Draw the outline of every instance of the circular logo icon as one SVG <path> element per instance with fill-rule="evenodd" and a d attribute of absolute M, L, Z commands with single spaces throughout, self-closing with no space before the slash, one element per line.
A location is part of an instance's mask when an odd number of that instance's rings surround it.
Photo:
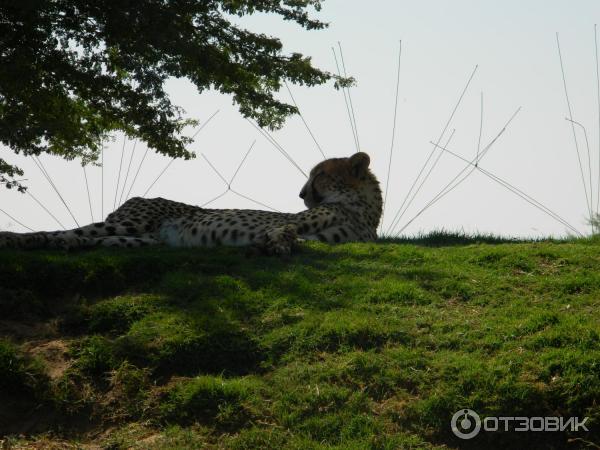
<path fill-rule="evenodd" d="M 474 411 L 470 409 L 463 409 L 456 412 L 451 419 L 451 427 L 454 434 L 461 439 L 470 439 L 476 436 L 480 432 L 481 426 L 481 421 L 479 415 Z"/>

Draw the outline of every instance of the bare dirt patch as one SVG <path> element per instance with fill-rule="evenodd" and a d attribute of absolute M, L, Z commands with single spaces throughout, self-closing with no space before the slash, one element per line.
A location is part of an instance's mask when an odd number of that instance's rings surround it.
<path fill-rule="evenodd" d="M 61 339 L 46 341 L 35 341 L 27 342 L 23 347 L 24 351 L 31 356 L 40 358 L 44 361 L 48 376 L 53 380 L 59 379 L 71 365 L 72 361 L 69 357 L 69 342 Z"/>

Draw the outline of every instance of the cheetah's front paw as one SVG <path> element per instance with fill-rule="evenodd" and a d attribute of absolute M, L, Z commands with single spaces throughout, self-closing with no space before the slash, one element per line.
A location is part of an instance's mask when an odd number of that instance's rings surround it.
<path fill-rule="evenodd" d="M 267 254 L 285 256 L 291 254 L 293 248 L 298 240 L 297 230 L 296 226 L 291 224 L 272 229 L 266 233 L 266 239 L 264 245 L 264 249 Z"/>

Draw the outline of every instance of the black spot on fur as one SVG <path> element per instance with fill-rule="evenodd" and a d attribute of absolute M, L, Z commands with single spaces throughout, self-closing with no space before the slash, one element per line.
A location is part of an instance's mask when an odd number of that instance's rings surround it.
<path fill-rule="evenodd" d="M 317 238 L 322 242 L 327 242 L 327 239 L 323 234 L 319 233 L 318 235 L 317 233 Z"/>
<path fill-rule="evenodd" d="M 192 228 L 191 232 L 193 236 L 194 234 L 194 236 L 196 235 L 198 230 L 196 229 L 198 228 Z"/>
<path fill-rule="evenodd" d="M 232 230 L 231 234 L 231 238 L 233 242 L 237 241 L 238 233 L 238 231 L 234 229 L 235 230 Z"/>
<path fill-rule="evenodd" d="M 333 237 L 335 242 L 338 243 L 339 243 L 341 239 L 340 240 L 340 236 L 336 233 L 334 233 Z"/>
<path fill-rule="evenodd" d="M 113 226 L 107 226 L 105 229 L 108 234 L 114 234 L 116 232 L 116 228 Z"/>
<path fill-rule="evenodd" d="M 202 245 L 206 245 L 207 243 L 207 239 L 206 235 L 203 234 L 201 237 L 201 241 Z"/>
<path fill-rule="evenodd" d="M 131 226 L 127 228 L 126 227 L 126 232 L 129 234 L 135 234 L 137 233 L 137 229 L 135 227 Z"/>
<path fill-rule="evenodd" d="M 79 229 L 75 229 L 77 230 L 74 230 L 74 233 L 78 236 L 82 236 L 84 234 L 83 230 Z"/>

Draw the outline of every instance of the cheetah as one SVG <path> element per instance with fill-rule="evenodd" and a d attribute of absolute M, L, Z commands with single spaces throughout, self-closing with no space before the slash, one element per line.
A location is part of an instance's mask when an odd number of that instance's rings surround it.
<path fill-rule="evenodd" d="M 299 193 L 307 209 L 298 213 L 282 213 L 258 210 L 224 209 L 208 209 L 159 198 L 148 199 L 136 197 L 128 200 L 120 207 L 108 216 L 105 221 L 65 231 L 22 233 L 0 232 L 0 247 L 27 249 L 48 248 L 71 249 L 100 246 L 115 247 L 137 247 L 162 244 L 175 247 L 252 246 L 268 254 L 287 255 L 297 243 L 303 240 L 316 240 L 328 243 L 341 243 L 353 241 L 364 242 L 375 240 L 382 210 L 382 195 L 378 181 L 369 168 L 370 158 L 366 153 L 359 152 L 345 158 L 333 158 L 322 161 L 311 170 L 309 178 Z"/>

